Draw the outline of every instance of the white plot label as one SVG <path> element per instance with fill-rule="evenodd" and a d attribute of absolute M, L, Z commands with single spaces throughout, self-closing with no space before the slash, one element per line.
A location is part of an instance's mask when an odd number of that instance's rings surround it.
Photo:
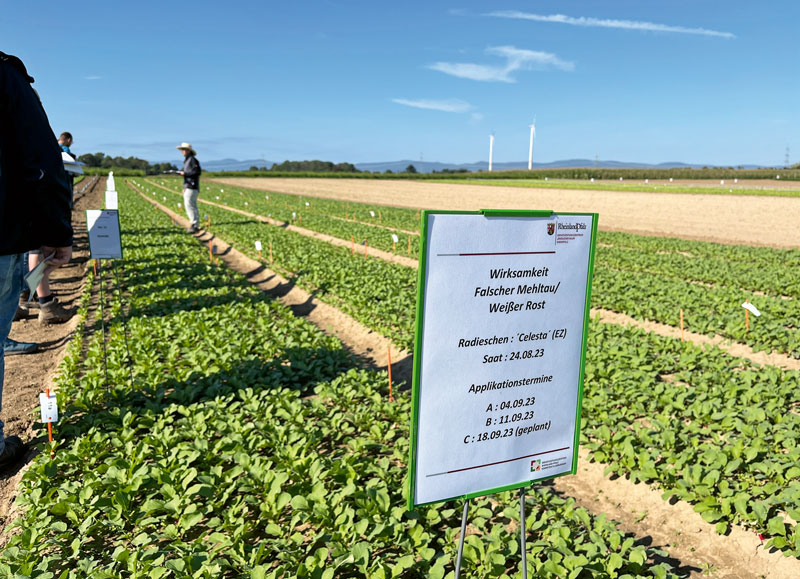
<path fill-rule="evenodd" d="M 118 192 L 111 190 L 107 190 L 105 193 L 105 209 L 110 210 L 118 210 Z"/>
<path fill-rule="evenodd" d="M 51 392 L 48 397 L 47 393 L 40 393 L 41 421 L 43 423 L 54 423 L 58 421 L 58 410 L 56 398 L 56 394 Z"/>
<path fill-rule="evenodd" d="M 122 253 L 118 210 L 86 210 L 87 227 L 89 231 L 90 253 L 92 259 L 122 259 Z"/>
<path fill-rule="evenodd" d="M 547 212 L 486 211 L 479 213 L 425 213 L 415 356 L 410 505 L 426 504 L 458 497 L 481 495 L 576 471 L 582 376 L 597 214 L 558 214 Z"/>

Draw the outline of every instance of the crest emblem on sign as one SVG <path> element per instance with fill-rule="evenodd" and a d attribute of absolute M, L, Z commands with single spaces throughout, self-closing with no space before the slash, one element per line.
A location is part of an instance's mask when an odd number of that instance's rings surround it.
<path fill-rule="evenodd" d="M 555 231 L 555 223 L 548 223 L 547 226 L 547 231 L 548 235 L 553 235 Z"/>

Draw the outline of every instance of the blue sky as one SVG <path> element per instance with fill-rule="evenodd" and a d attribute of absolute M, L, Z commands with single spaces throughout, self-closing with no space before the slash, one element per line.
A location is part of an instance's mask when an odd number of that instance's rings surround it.
<path fill-rule="evenodd" d="M 318 159 L 359 162 L 407 159 L 452 162 L 487 160 L 489 134 L 495 133 L 495 162 L 527 160 L 530 122 L 536 117 L 535 159 L 543 162 L 580 158 L 651 162 L 678 161 L 715 164 L 783 164 L 787 145 L 793 162 L 800 160 L 800 75 L 796 67 L 800 2 L 785 0 L 772 2 L 683 0 L 461 2 L 457 4 L 425 2 L 113 2 L 0 1 L 0 50 L 22 57 L 32 75 L 56 133 L 67 129 L 75 135 L 74 151 L 140 156 L 152 161 L 179 160 L 175 144 L 192 141 L 202 159 Z"/>

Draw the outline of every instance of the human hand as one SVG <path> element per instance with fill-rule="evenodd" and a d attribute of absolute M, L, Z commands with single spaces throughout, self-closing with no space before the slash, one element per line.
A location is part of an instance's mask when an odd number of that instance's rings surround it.
<path fill-rule="evenodd" d="M 72 255 L 72 246 L 62 247 L 56 247 L 42 246 L 40 249 L 43 256 L 50 256 L 44 261 L 48 264 L 45 270 L 45 274 L 58 268 L 59 267 L 68 263 Z"/>
<path fill-rule="evenodd" d="M 182 171 L 179 171 L 179 173 L 182 177 L 184 175 L 184 171 L 180 170 Z"/>

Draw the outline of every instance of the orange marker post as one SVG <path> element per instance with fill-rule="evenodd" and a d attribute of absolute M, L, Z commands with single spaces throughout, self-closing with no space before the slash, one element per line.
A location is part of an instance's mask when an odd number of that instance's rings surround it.
<path fill-rule="evenodd" d="M 48 422 L 47 424 L 48 430 L 48 439 L 51 446 L 51 448 L 50 457 L 53 458 L 54 454 L 54 452 L 52 448 L 53 437 L 52 430 L 52 422 Z M 50 390 L 48 386 L 46 389 L 46 396 L 49 400 L 50 394 Z"/>
<path fill-rule="evenodd" d="M 682 308 L 680 310 L 680 322 L 681 338 L 681 342 L 685 341 L 684 340 L 684 312 Z"/>
<path fill-rule="evenodd" d="M 393 241 L 393 253 L 396 253 L 396 242 Z"/>
<path fill-rule="evenodd" d="M 391 357 L 391 347 L 387 345 L 388 367 L 389 391 L 389 402 L 393 402 L 392 380 Z"/>
<path fill-rule="evenodd" d="M 214 260 L 213 258 L 212 245 L 211 241 L 209 241 L 208 244 L 209 258 L 211 263 L 213 264 Z"/>
<path fill-rule="evenodd" d="M 300 214 L 298 214 L 298 223 L 301 224 L 302 224 L 302 215 Z"/>
<path fill-rule="evenodd" d="M 382 215 L 380 210 L 378 213 L 379 219 L 379 223 L 381 223 L 382 219 Z"/>
<path fill-rule="evenodd" d="M 365 238 L 364 243 L 364 257 L 366 260 L 367 256 L 367 241 Z"/>
<path fill-rule="evenodd" d="M 272 243 L 271 241 L 269 245 L 270 249 L 270 265 L 274 264 L 273 263 L 273 252 Z"/>
<path fill-rule="evenodd" d="M 351 236 L 351 254 L 355 255 L 354 254 L 354 236 Z"/>
<path fill-rule="evenodd" d="M 745 319 L 746 331 L 749 331 L 749 311 L 746 307 L 745 310 Z M 749 300 L 745 300 L 745 304 L 749 303 Z"/>
<path fill-rule="evenodd" d="M 97 259 L 94 259 L 93 262 L 94 275 L 97 276 Z"/>

